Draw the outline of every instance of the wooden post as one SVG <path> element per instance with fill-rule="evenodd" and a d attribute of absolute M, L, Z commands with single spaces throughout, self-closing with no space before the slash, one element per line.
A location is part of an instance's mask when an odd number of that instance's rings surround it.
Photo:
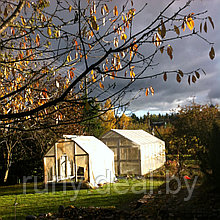
<path fill-rule="evenodd" d="M 75 153 L 76 155 L 76 145 L 74 141 L 74 168 L 75 178 L 75 182 L 77 182 L 77 167 Z"/>
<path fill-rule="evenodd" d="M 143 175 L 142 172 L 142 162 L 143 162 L 141 158 L 141 144 L 138 149 L 138 152 L 139 156 L 138 154 L 139 166 L 139 172 L 140 174 L 138 175 Z"/>
<path fill-rule="evenodd" d="M 55 155 L 55 170 L 56 182 L 58 182 L 58 166 L 57 153 L 57 145 L 59 144 L 55 143 L 54 151 Z"/>
<path fill-rule="evenodd" d="M 90 172 L 89 159 L 89 153 L 87 157 L 88 157 L 88 182 L 90 182 Z"/>
<path fill-rule="evenodd" d="M 48 179 L 47 175 L 46 162 L 46 158 L 45 156 L 43 160 L 44 162 L 44 179 L 45 185 L 47 183 Z"/>
<path fill-rule="evenodd" d="M 120 169 L 120 139 L 118 139 L 117 148 L 117 160 L 118 164 L 117 162 L 118 170 L 118 175 L 120 175 L 121 174 Z"/>

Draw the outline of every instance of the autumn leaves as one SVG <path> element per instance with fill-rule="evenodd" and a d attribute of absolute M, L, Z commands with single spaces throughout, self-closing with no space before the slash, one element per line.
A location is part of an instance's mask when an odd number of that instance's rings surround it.
<path fill-rule="evenodd" d="M 181 29 L 184 33 L 185 32 L 187 27 L 190 31 L 193 31 L 192 34 L 198 34 L 198 33 L 195 29 L 195 24 L 194 19 L 197 16 L 193 14 L 195 13 L 191 13 L 187 15 L 189 16 L 184 16 L 183 19 L 175 19 L 172 21 L 172 25 L 166 28 L 165 23 L 169 24 L 169 20 L 165 20 L 161 19 L 159 26 L 157 30 L 157 31 L 152 38 L 152 42 L 160 51 L 162 55 L 165 50 L 167 54 L 172 61 L 173 57 L 173 49 L 171 45 L 170 44 L 163 46 L 165 45 L 160 45 L 165 42 L 169 42 L 170 40 L 166 35 L 168 31 L 170 32 L 174 31 L 177 35 L 177 38 L 181 38 L 188 35 L 182 35 L 181 37 Z M 211 25 L 214 30 L 214 23 L 211 17 L 209 16 L 205 18 L 204 18 L 200 24 L 200 34 L 204 30 L 205 33 L 207 33 L 207 20 Z M 193 72 L 187 73 L 188 77 L 188 83 L 190 86 L 191 82 L 195 83 L 200 77 L 198 70 Z M 176 80 L 179 84 L 181 82 L 183 77 L 184 77 L 184 74 L 182 70 L 177 70 L 176 73 Z M 210 59 L 213 60 L 215 56 L 215 53 L 213 45 L 210 50 L 209 55 Z M 163 74 L 163 80 L 167 82 L 167 74 L 165 71 Z M 148 87 L 145 94 L 148 95 L 148 89 L 149 91 Z M 201 70 L 205 73 L 203 69 Z"/>
<path fill-rule="evenodd" d="M 169 39 L 167 40 L 165 38 L 167 31 L 167 27 L 166 29 L 165 24 L 162 18 L 161 21 L 159 25 L 157 33 L 156 32 L 152 38 L 152 41 L 156 47 L 159 47 L 162 43 L 163 41 L 169 41 Z M 192 15 L 195 13 L 191 13 L 186 17 L 184 17 L 182 24 L 183 25 L 179 25 L 179 27 L 177 25 L 175 25 L 174 24 L 173 29 L 169 29 L 169 31 L 174 31 L 179 37 L 180 33 L 180 29 L 179 28 L 180 26 L 183 31 L 187 30 L 186 29 L 186 24 L 190 31 L 192 31 L 194 27 L 194 21 L 192 17 Z M 171 45 L 169 44 L 166 48 L 167 53 L 171 60 L 173 59 L 173 49 Z M 161 53 L 163 53 L 165 48 L 163 45 L 160 49 Z M 165 22 L 169 22 L 168 20 Z"/>
<path fill-rule="evenodd" d="M 214 30 L 214 23 L 211 17 L 209 16 L 208 16 L 203 25 L 202 21 L 200 24 L 200 33 L 202 33 L 203 29 L 206 34 L 208 29 L 207 26 L 207 22 L 208 20 Z M 215 53 L 213 45 L 210 50 L 209 55 L 209 56 L 212 61 L 215 57 Z"/>
<path fill-rule="evenodd" d="M 98 31 L 99 30 L 99 26 L 96 21 L 96 17 L 97 16 L 93 15 L 91 17 L 91 25 L 94 30 Z"/>
<path fill-rule="evenodd" d="M 90 39 L 94 39 L 94 35 L 98 36 L 99 32 L 97 33 L 100 27 L 105 25 L 108 21 L 108 28 L 113 28 L 112 32 L 115 36 L 112 41 L 114 48 L 118 48 L 123 42 L 126 43 L 127 38 L 126 29 L 129 29 L 133 18 L 135 14 L 135 9 L 133 8 L 127 10 L 126 13 L 124 9 L 119 13 L 118 7 L 115 5 L 110 10 L 107 4 L 102 4 L 100 7 L 96 6 L 94 1 L 92 1 L 91 4 L 89 21 L 90 29 L 92 29 L 93 34 Z M 103 89 L 105 88 L 103 83 L 104 79 L 108 76 L 113 79 L 117 76 L 117 72 L 121 71 L 127 67 L 129 67 L 130 75 L 131 80 L 133 81 L 135 77 L 134 68 L 135 67 L 127 64 L 125 66 L 121 63 L 125 61 L 126 55 L 129 59 L 128 63 L 130 63 L 136 54 L 138 47 L 134 40 L 129 44 L 132 45 L 124 50 L 120 50 L 111 54 L 105 60 L 102 64 L 102 68 L 99 68 L 99 74 L 97 74 L 97 69 L 92 70 L 87 78 L 90 82 L 91 80 L 94 84 L 96 80 L 100 80 L 99 85 L 100 88 Z M 128 70 L 125 70 L 125 75 L 127 75 Z M 98 12 L 98 7 L 100 10 L 100 15 Z M 98 77 L 100 73 L 101 77 Z M 102 24 L 100 23 L 102 19 Z"/>

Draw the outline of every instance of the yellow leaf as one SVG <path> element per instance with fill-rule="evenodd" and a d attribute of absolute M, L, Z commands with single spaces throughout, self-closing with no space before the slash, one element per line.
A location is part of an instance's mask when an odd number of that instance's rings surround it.
<path fill-rule="evenodd" d="M 93 37 L 94 35 L 93 31 L 90 31 L 90 36 Z"/>
<path fill-rule="evenodd" d="M 21 21 L 24 26 L 26 25 L 26 21 L 22 15 L 21 17 Z"/>
<path fill-rule="evenodd" d="M 82 34 L 84 38 L 86 35 L 86 28 L 87 30 L 86 25 L 83 29 Z"/>
<path fill-rule="evenodd" d="M 130 53 L 130 62 L 132 59 L 133 55 L 133 51 L 128 52 Z"/>
<path fill-rule="evenodd" d="M 126 23 L 128 19 L 127 18 L 125 14 L 123 14 L 122 16 L 122 20 L 125 24 Z"/>
<path fill-rule="evenodd" d="M 154 94 L 154 90 L 152 86 L 151 85 L 150 90 L 153 97 Z"/>
<path fill-rule="evenodd" d="M 134 73 L 133 69 L 131 69 L 130 74 L 131 78 L 134 78 L 135 77 L 135 73 Z"/>
<path fill-rule="evenodd" d="M 160 46 L 161 42 L 161 40 L 157 32 L 153 37 L 152 40 L 156 47 Z"/>
<path fill-rule="evenodd" d="M 104 89 L 104 86 L 100 81 L 99 85 L 101 89 Z"/>
<path fill-rule="evenodd" d="M 122 33 L 121 36 L 121 40 L 126 40 L 127 39 L 127 35 L 124 33 Z"/>
<path fill-rule="evenodd" d="M 36 45 L 39 46 L 40 41 L 40 37 L 38 33 L 36 37 Z"/>
<path fill-rule="evenodd" d="M 187 20 L 187 25 L 190 30 L 193 30 L 194 26 L 194 22 L 192 18 L 190 16 Z"/>
<path fill-rule="evenodd" d="M 119 42 L 117 37 L 114 38 L 114 42 L 113 42 L 115 47 L 118 47 L 118 44 Z"/>
<path fill-rule="evenodd" d="M 98 31 L 99 30 L 99 26 L 98 25 L 96 22 L 96 17 L 93 15 L 91 18 L 91 25 L 94 30 Z"/>
<path fill-rule="evenodd" d="M 60 36 L 60 30 L 56 30 L 55 35 L 56 38 L 59 38 Z"/>
<path fill-rule="evenodd" d="M 50 27 L 48 27 L 47 32 L 50 37 L 52 33 L 52 32 Z"/>
<path fill-rule="evenodd" d="M 67 59 L 67 62 L 70 62 L 71 61 L 71 57 L 69 53 L 66 59 Z"/>
<path fill-rule="evenodd" d="M 107 5 L 105 3 L 104 8 L 107 13 L 109 13 L 109 10 Z"/>
<path fill-rule="evenodd" d="M 83 84 L 82 82 L 79 86 L 82 91 L 83 88 Z"/>
<path fill-rule="evenodd" d="M 158 33 L 161 37 L 161 30 L 159 26 L 158 29 Z"/>
<path fill-rule="evenodd" d="M 149 94 L 149 88 L 147 88 L 145 94 L 147 97 Z"/>
<path fill-rule="evenodd" d="M 114 16 L 118 16 L 118 11 L 117 6 L 114 6 L 113 12 Z"/>
<path fill-rule="evenodd" d="M 95 1 L 93 1 L 93 5 L 92 9 L 93 13 L 97 14 L 96 13 L 96 6 Z"/>
<path fill-rule="evenodd" d="M 71 12 L 72 8 L 72 6 L 69 6 L 69 12 Z"/>
<path fill-rule="evenodd" d="M 101 7 L 101 14 L 104 15 L 105 13 L 104 7 Z"/>

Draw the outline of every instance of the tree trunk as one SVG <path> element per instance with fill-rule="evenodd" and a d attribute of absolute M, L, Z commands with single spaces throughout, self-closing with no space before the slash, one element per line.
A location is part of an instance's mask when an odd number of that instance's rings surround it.
<path fill-rule="evenodd" d="M 8 178 L 9 168 L 9 166 L 7 166 L 4 179 L 4 183 L 6 183 Z"/>
<path fill-rule="evenodd" d="M 10 152 L 8 153 L 7 162 L 6 171 L 5 172 L 4 183 L 6 183 L 8 178 L 9 171 L 10 165 L 10 163 L 11 159 L 10 161 L 11 157 L 11 153 Z"/>

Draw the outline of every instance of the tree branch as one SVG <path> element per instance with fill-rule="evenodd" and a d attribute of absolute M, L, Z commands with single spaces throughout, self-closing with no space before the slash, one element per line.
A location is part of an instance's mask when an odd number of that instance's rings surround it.
<path fill-rule="evenodd" d="M 21 11 L 25 4 L 25 0 L 20 0 L 19 4 L 18 4 L 16 9 L 15 10 L 12 14 L 12 15 L 7 18 L 0 26 L 0 34 L 4 33 L 3 32 L 10 24 L 11 23 L 18 17 Z"/>

